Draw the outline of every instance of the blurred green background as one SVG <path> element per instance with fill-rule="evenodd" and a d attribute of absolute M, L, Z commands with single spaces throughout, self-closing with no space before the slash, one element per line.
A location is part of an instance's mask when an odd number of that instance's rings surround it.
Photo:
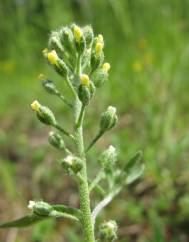
<path fill-rule="evenodd" d="M 139 149 L 144 150 L 144 157 L 146 168 L 144 176 L 138 183 L 122 192 L 111 204 L 101 216 L 101 221 L 108 219 L 115 219 L 119 225 L 119 242 L 185 242 L 189 241 L 189 164 L 188 159 L 189 151 L 189 93 L 189 11 L 189 0 L 78 0 L 0 0 L 0 139 L 0 221 L 11 219 L 21 216 L 28 212 L 27 207 L 28 200 L 42 198 L 46 201 L 54 203 L 64 203 L 74 206 L 78 206 L 78 201 L 76 184 L 69 177 L 63 177 L 62 172 L 55 161 L 61 155 L 47 144 L 48 128 L 40 124 L 36 119 L 30 109 L 30 103 L 36 98 L 56 111 L 57 118 L 66 125 L 71 122 L 71 117 L 66 107 L 43 91 L 37 77 L 40 72 L 55 79 L 65 93 L 64 86 L 58 76 L 48 67 L 43 58 L 41 52 L 46 46 L 50 31 L 74 21 L 79 24 L 92 24 L 96 33 L 103 33 L 105 40 L 106 60 L 111 63 L 110 80 L 98 93 L 89 109 L 85 126 L 87 142 L 94 135 L 98 126 L 98 117 L 107 105 L 114 105 L 118 108 L 119 116 L 119 123 L 112 133 L 107 134 L 96 146 L 96 150 L 91 153 L 89 166 L 91 171 L 96 169 L 95 160 L 99 151 L 112 144 L 119 148 L 120 162 L 125 161 Z M 68 221 L 48 221 L 23 230 L 16 229 L 0 231 L 0 242 L 70 242 L 83 242 L 76 234 L 80 234 L 80 229 Z M 96 202 L 96 197 L 92 196 L 92 204 Z"/>

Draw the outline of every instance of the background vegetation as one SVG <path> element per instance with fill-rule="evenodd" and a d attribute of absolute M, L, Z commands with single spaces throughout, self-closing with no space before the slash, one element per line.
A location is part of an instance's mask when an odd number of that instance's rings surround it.
<path fill-rule="evenodd" d="M 126 159 L 139 149 L 144 150 L 146 169 L 144 176 L 137 184 L 121 194 L 108 208 L 104 214 L 104 219 L 114 218 L 119 222 L 119 242 L 163 242 L 167 241 L 178 242 L 189 242 L 189 185 L 188 181 L 189 173 L 188 153 L 189 145 L 189 133 L 188 129 L 189 117 L 188 107 L 189 103 L 189 77 L 189 0 L 95 0 L 91 1 L 83 0 L 31 0 L 5 0 L 0 2 L 0 138 L 0 221 L 6 220 L 18 217 L 27 211 L 27 204 L 29 199 L 37 198 L 56 203 L 64 202 L 71 205 L 77 206 L 78 202 L 76 186 L 69 178 L 64 179 L 54 159 L 61 155 L 48 145 L 46 141 L 48 132 L 34 117 L 29 106 L 32 100 L 37 98 L 43 103 L 57 108 L 57 117 L 67 125 L 69 117 L 67 110 L 58 100 L 52 104 L 51 97 L 47 97 L 44 93 L 37 78 L 39 73 L 43 73 L 57 79 L 60 86 L 64 90 L 64 84 L 58 79 L 57 75 L 51 72 L 43 59 L 41 52 L 47 45 L 48 36 L 51 30 L 74 21 L 81 24 L 91 23 L 97 33 L 103 33 L 106 43 L 105 53 L 111 64 L 110 80 L 93 101 L 93 109 L 88 110 L 88 119 L 84 126 L 88 131 L 86 139 L 90 138 L 96 130 L 98 123 L 93 121 L 107 105 L 115 104 L 118 108 L 119 116 L 119 124 L 114 130 L 114 134 L 106 135 L 104 139 L 97 144 L 95 152 L 91 153 L 90 170 L 95 171 L 95 159 L 99 151 L 106 147 L 110 142 L 119 148 L 120 162 Z M 0 242 L 36 242 L 65 241 L 82 242 L 76 237 L 79 229 L 66 221 L 52 222 L 48 221 L 26 229 L 0 231 Z M 94 202 L 97 197 L 91 197 Z"/>

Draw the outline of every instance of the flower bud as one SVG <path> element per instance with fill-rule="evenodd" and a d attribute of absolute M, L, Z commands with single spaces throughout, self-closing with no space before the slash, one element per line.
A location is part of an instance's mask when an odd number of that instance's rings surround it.
<path fill-rule="evenodd" d="M 108 130 L 109 130 L 114 127 L 117 122 L 116 108 L 111 106 L 109 106 L 107 110 L 108 111 L 103 112 L 101 116 L 100 126 L 100 130 L 103 132 L 107 131 Z"/>
<path fill-rule="evenodd" d="M 74 37 L 72 32 L 70 28 L 66 27 L 65 27 L 61 29 L 60 32 L 60 39 L 61 43 L 66 51 L 71 52 L 73 52 L 74 48 Z"/>
<path fill-rule="evenodd" d="M 33 111 L 35 111 L 38 118 L 42 123 L 49 125 L 54 125 L 56 124 L 56 120 L 53 113 L 52 112 L 49 108 L 41 105 L 38 101 L 34 101 L 31 105 L 31 109 L 32 107 Z"/>
<path fill-rule="evenodd" d="M 58 59 L 57 63 L 58 61 L 58 66 L 55 66 L 55 69 L 61 76 L 66 77 L 68 74 L 68 68 L 66 64 L 62 59 Z"/>
<path fill-rule="evenodd" d="M 88 75 L 84 74 L 83 74 L 80 79 L 81 79 L 81 83 L 78 89 L 78 95 L 80 100 L 83 104 L 84 105 L 88 105 L 91 99 L 94 94 L 95 90 L 95 86 L 94 85 L 90 80 Z"/>
<path fill-rule="evenodd" d="M 99 159 L 99 161 L 104 168 L 107 172 L 111 170 L 117 160 L 117 153 L 115 147 L 114 147 L 110 145 L 109 148 L 104 151 L 101 155 Z"/>
<path fill-rule="evenodd" d="M 39 78 L 42 82 L 42 85 L 45 90 L 50 94 L 54 95 L 58 95 L 59 93 L 59 92 L 56 87 L 53 81 L 49 80 L 42 74 L 41 75 L 40 73 Z"/>
<path fill-rule="evenodd" d="M 93 80 L 96 87 L 101 87 L 108 79 L 108 72 L 110 68 L 110 64 L 109 63 L 105 63 L 101 66 L 103 67 L 99 69 L 93 74 Z"/>
<path fill-rule="evenodd" d="M 90 80 L 88 75 L 84 74 L 80 77 L 81 81 L 81 83 L 84 87 L 85 86 L 89 87 L 90 83 Z"/>
<path fill-rule="evenodd" d="M 63 51 L 63 48 L 61 44 L 60 39 L 59 32 L 53 31 L 55 32 L 52 32 L 50 37 L 49 40 L 49 45 L 50 49 L 52 49 L 56 51 L 57 53 L 61 55 Z"/>
<path fill-rule="evenodd" d="M 41 201 L 36 201 L 38 202 L 33 201 L 29 201 L 28 208 L 30 209 L 36 214 L 40 216 L 48 216 L 53 209 L 52 206 L 45 202 Z"/>
<path fill-rule="evenodd" d="M 91 26 L 89 25 L 88 25 L 83 28 L 83 32 L 85 39 L 87 48 L 91 48 L 90 47 L 92 44 L 94 36 L 93 30 Z"/>
<path fill-rule="evenodd" d="M 93 50 L 91 56 L 91 61 L 90 61 L 92 72 L 94 71 L 103 63 L 104 59 L 104 55 L 103 50 L 98 56 Z"/>
<path fill-rule="evenodd" d="M 82 169 L 83 165 L 82 160 L 77 157 L 75 157 L 72 155 L 68 155 L 67 157 L 61 160 L 60 161 L 60 162 L 62 166 L 68 174 L 73 175 L 71 174 L 76 174 Z"/>
<path fill-rule="evenodd" d="M 43 51 L 43 55 L 46 57 L 50 64 L 54 67 L 57 72 L 58 73 L 64 77 L 66 77 L 68 73 L 68 68 L 64 61 L 58 57 L 58 56 L 55 50 L 53 50 L 49 52 L 47 51 L 49 50 L 45 49 Z"/>
<path fill-rule="evenodd" d="M 73 25 L 73 34 L 75 39 L 75 43 L 76 49 L 79 54 L 82 54 L 84 52 L 86 44 L 85 41 L 82 29 L 78 26 L 77 25 Z"/>
<path fill-rule="evenodd" d="M 102 65 L 102 69 L 106 72 L 108 72 L 111 67 L 109 63 L 105 63 Z"/>
<path fill-rule="evenodd" d="M 49 135 L 48 140 L 51 145 L 58 149 L 63 149 L 65 146 L 64 142 L 61 136 L 62 135 L 58 135 L 60 134 L 54 132 L 50 132 Z"/>
<path fill-rule="evenodd" d="M 49 62 L 53 65 L 58 66 L 58 56 L 55 50 L 53 50 L 47 53 L 47 58 Z"/>
<path fill-rule="evenodd" d="M 112 220 L 107 222 L 106 222 L 101 225 L 100 228 L 100 239 L 104 240 L 108 242 L 112 242 L 116 240 L 117 238 L 117 232 L 118 228 L 116 222 Z"/>

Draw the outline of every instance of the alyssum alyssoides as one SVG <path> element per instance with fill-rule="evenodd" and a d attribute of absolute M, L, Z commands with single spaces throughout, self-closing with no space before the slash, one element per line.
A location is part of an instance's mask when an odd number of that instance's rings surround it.
<path fill-rule="evenodd" d="M 95 229 L 96 219 L 99 214 L 114 198 L 122 189 L 125 185 L 129 185 L 139 177 L 143 173 L 144 166 L 141 161 L 142 155 L 141 151 L 137 152 L 129 161 L 123 162 L 120 168 L 117 162 L 117 152 L 114 146 L 110 145 L 97 159 L 96 165 L 100 166 L 99 171 L 93 179 L 89 178 L 87 174 L 87 168 L 90 169 L 87 155 L 90 150 L 101 137 L 115 126 L 118 120 L 115 106 L 109 106 L 101 115 L 99 119 L 99 127 L 97 133 L 88 145 L 84 147 L 83 134 L 83 123 L 85 116 L 85 112 L 96 92 L 101 87 L 107 82 L 110 68 L 110 64 L 104 61 L 104 40 L 101 34 L 95 36 L 91 26 L 80 27 L 73 23 L 71 26 L 63 27 L 56 31 L 51 33 L 49 40 L 49 47 L 43 50 L 43 55 L 49 64 L 62 78 L 71 92 L 73 97 L 69 101 L 65 96 L 57 87 L 55 83 L 44 75 L 39 75 L 44 89 L 48 94 L 60 99 L 74 114 L 73 131 L 66 130 L 57 119 L 52 111 L 37 100 L 31 103 L 31 107 L 40 121 L 44 124 L 52 127 L 55 130 L 50 131 L 48 141 L 54 148 L 62 150 L 63 157 L 58 160 L 60 166 L 65 172 L 76 180 L 79 190 L 79 208 L 73 208 L 66 205 L 51 205 L 43 201 L 30 201 L 28 207 L 32 211 L 29 215 L 14 221 L 0 224 L 0 228 L 11 227 L 22 227 L 50 218 L 67 218 L 81 224 L 83 232 L 83 237 L 82 241 L 89 242 L 102 241 L 109 242 L 117 240 L 117 225 L 115 221 L 110 220 L 101 224 Z M 90 192 L 97 192 L 102 198 L 100 202 L 92 209 L 94 205 L 90 200 Z M 66 116 L 63 121 L 66 122 Z M 63 139 L 64 135 L 67 139 Z M 70 142 L 68 147 L 67 142 Z"/>

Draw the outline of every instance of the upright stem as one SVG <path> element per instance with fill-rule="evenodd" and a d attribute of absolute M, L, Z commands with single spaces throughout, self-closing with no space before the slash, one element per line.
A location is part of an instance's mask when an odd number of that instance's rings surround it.
<path fill-rule="evenodd" d="M 75 131 L 75 140 L 77 152 L 78 156 L 83 160 L 83 167 L 81 171 L 82 180 L 80 183 L 79 189 L 80 203 L 80 209 L 82 213 L 82 221 L 84 236 L 84 241 L 87 242 L 95 242 L 94 231 L 94 226 L 92 221 L 90 203 L 87 172 L 86 161 L 84 145 L 83 138 L 82 122 L 83 118 L 81 121 L 81 125 L 80 126 L 76 126 Z M 81 103 L 78 98 L 76 98 L 75 103 L 75 122 L 77 125 L 77 121 L 79 117 L 81 110 Z"/>

